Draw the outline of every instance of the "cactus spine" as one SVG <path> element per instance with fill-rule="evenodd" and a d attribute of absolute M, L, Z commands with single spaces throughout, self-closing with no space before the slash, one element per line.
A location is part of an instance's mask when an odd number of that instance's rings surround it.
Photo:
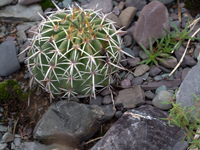
<path fill-rule="evenodd" d="M 100 87 L 104 87 L 112 83 L 112 74 L 116 72 L 120 68 L 119 64 L 122 52 L 124 53 L 121 49 L 121 38 L 117 35 L 121 32 L 120 28 L 117 32 L 112 21 L 107 19 L 106 20 L 106 15 L 92 9 L 84 10 L 76 5 L 73 9 L 70 6 L 68 10 L 61 10 L 56 6 L 58 10 L 50 14 L 46 19 L 43 16 L 43 21 L 40 23 L 34 36 L 30 48 L 28 60 L 28 69 L 37 83 L 45 90 L 50 93 L 51 97 L 55 95 L 61 95 L 65 97 L 77 96 L 82 95 L 87 96 L 89 95 L 95 97 L 96 88 Z"/>

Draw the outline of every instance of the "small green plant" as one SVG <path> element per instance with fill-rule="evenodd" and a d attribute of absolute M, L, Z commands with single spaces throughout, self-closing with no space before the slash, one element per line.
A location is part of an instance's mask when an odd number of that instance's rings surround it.
<path fill-rule="evenodd" d="M 5 102 L 10 99 L 19 97 L 21 98 L 23 94 L 23 92 L 17 82 L 18 81 L 7 79 L 9 80 L 5 80 L 5 81 L 0 83 L 0 102 Z"/>
<path fill-rule="evenodd" d="M 180 32 L 179 30 L 174 23 L 171 22 L 171 23 L 175 30 L 175 32 L 171 32 L 165 29 L 167 31 L 168 35 L 166 37 L 163 33 L 163 37 L 159 40 L 157 38 L 153 37 L 156 43 L 154 44 L 157 46 L 153 46 L 152 44 L 151 37 L 149 40 L 150 45 L 150 49 L 148 51 L 141 43 L 140 45 L 145 52 L 148 56 L 148 58 L 138 63 L 139 64 L 149 64 L 150 62 L 150 68 L 154 63 L 157 67 L 158 65 L 158 60 L 160 61 L 164 61 L 163 58 L 171 58 L 171 56 L 174 50 L 178 50 L 183 42 L 184 41 L 189 39 L 194 40 L 197 38 L 193 38 L 189 36 L 188 36 L 191 31 L 188 32 L 189 21 L 188 21 L 184 30 Z"/>
<path fill-rule="evenodd" d="M 200 133 L 197 133 L 197 130 L 200 129 L 200 118 L 199 120 L 200 114 L 200 100 L 197 96 L 193 94 L 195 98 L 193 106 L 184 107 L 180 106 L 183 105 L 174 101 L 175 97 L 175 94 L 174 96 L 170 101 L 166 102 L 163 103 L 166 104 L 172 104 L 172 109 L 170 109 L 170 113 L 168 118 L 160 118 L 168 121 L 169 126 L 173 127 L 175 125 L 185 130 L 186 131 L 185 136 L 183 139 L 184 142 L 185 138 L 187 138 L 187 139 L 191 145 L 190 144 L 190 148 L 196 148 L 200 149 L 200 139 L 196 138 L 193 137 L 196 135 L 200 135 Z M 198 112 L 196 113 L 193 112 Z"/>

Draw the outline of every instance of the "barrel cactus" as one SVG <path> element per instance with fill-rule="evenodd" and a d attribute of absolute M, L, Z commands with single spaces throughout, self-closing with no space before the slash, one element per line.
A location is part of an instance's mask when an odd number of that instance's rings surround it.
<path fill-rule="evenodd" d="M 30 72 L 36 82 L 53 97 L 56 95 L 60 95 L 63 97 L 91 96 L 95 97 L 96 88 L 101 88 L 111 84 L 112 82 L 112 74 L 116 72 L 120 66 L 119 64 L 122 53 L 124 53 L 121 49 L 121 40 L 119 34 L 122 30 L 116 30 L 112 21 L 107 19 L 105 15 L 99 11 L 88 9 L 83 9 L 78 6 L 70 7 L 67 9 L 60 9 L 56 6 L 58 10 L 49 14 L 46 18 L 42 17 L 43 21 L 39 25 L 31 43 L 27 65 Z"/>

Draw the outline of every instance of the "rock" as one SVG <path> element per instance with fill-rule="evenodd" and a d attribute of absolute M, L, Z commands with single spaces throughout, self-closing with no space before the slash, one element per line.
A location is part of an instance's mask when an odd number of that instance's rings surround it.
<path fill-rule="evenodd" d="M 187 149 L 189 145 L 187 141 L 180 141 L 176 143 L 172 149 L 173 150 L 187 150 Z"/>
<path fill-rule="evenodd" d="M 7 5 L 13 2 L 13 0 L 1 0 L 0 3 L 0 7 Z"/>
<path fill-rule="evenodd" d="M 27 39 L 26 35 L 24 31 L 19 31 L 16 33 L 17 37 L 23 39 L 23 41 L 24 43 Z"/>
<path fill-rule="evenodd" d="M 6 143 L 1 143 L 0 146 L 0 150 L 4 150 L 6 148 L 8 144 Z"/>
<path fill-rule="evenodd" d="M 162 71 L 166 73 L 170 73 L 171 71 L 171 70 L 164 67 L 160 65 L 157 66 L 162 70 Z"/>
<path fill-rule="evenodd" d="M 123 114 L 122 111 L 116 111 L 115 116 L 116 118 L 120 118 Z"/>
<path fill-rule="evenodd" d="M 149 74 L 152 78 L 153 77 L 159 74 L 162 70 L 158 67 L 154 65 L 150 68 L 149 73 Z"/>
<path fill-rule="evenodd" d="M 87 140 L 93 136 L 100 128 L 101 124 L 102 123 L 109 120 L 113 117 L 115 112 L 112 105 L 108 105 L 100 107 L 101 106 L 80 104 L 75 102 L 70 101 L 66 101 L 62 100 L 64 101 L 59 101 L 52 104 L 37 124 L 33 132 L 33 135 L 35 139 L 49 139 L 49 138 L 57 140 L 64 139 L 69 143 L 79 142 Z"/>
<path fill-rule="evenodd" d="M 177 59 L 175 57 L 171 56 L 171 58 L 163 58 L 162 57 L 163 61 L 159 61 L 159 64 L 166 68 L 173 68 L 171 69 L 175 68 L 178 63 Z"/>
<path fill-rule="evenodd" d="M 136 10 L 138 10 L 134 7 L 127 7 L 127 8 L 123 10 L 119 16 L 119 18 L 122 24 L 122 26 L 125 26 L 124 29 L 127 29 L 131 23 L 136 13 Z"/>
<path fill-rule="evenodd" d="M 143 105 L 136 109 L 133 109 L 126 112 L 123 115 L 108 131 L 101 140 L 96 143 L 90 150 L 144 150 L 145 148 L 151 150 L 167 150 L 172 149 L 176 142 L 182 140 L 184 136 L 182 129 L 176 126 L 172 127 L 168 126 L 166 121 L 159 119 L 168 117 L 168 113 L 164 111 L 158 109 L 149 105 Z"/>
<path fill-rule="evenodd" d="M 190 68 L 184 68 L 182 72 L 182 74 L 181 79 L 185 79 L 186 76 L 190 70 Z"/>
<path fill-rule="evenodd" d="M 129 35 L 125 35 L 123 39 L 124 39 L 125 46 L 127 47 L 131 45 L 132 43 L 132 37 Z"/>
<path fill-rule="evenodd" d="M 122 80 L 120 84 L 122 88 L 129 88 L 131 85 L 131 83 L 129 79 L 126 79 Z"/>
<path fill-rule="evenodd" d="M 119 7 L 117 6 L 115 6 L 113 10 L 113 13 L 118 16 L 120 13 Z"/>
<path fill-rule="evenodd" d="M 143 77 L 138 77 L 134 78 L 131 82 L 132 87 L 133 86 L 136 85 L 142 85 L 143 81 Z"/>
<path fill-rule="evenodd" d="M 105 96 L 111 94 L 111 91 L 107 88 L 105 88 L 100 94 L 100 95 Z"/>
<path fill-rule="evenodd" d="M 178 50 L 174 52 L 175 55 L 178 61 L 180 61 L 181 57 L 182 57 L 183 53 Z M 182 67 L 186 67 L 187 64 L 185 62 L 183 57 L 183 61 L 182 61 L 180 66 Z"/>
<path fill-rule="evenodd" d="M 8 128 L 7 126 L 0 125 L 0 132 L 5 132 L 9 129 Z"/>
<path fill-rule="evenodd" d="M 98 95 L 97 97 L 96 95 L 96 100 L 93 96 L 90 100 L 89 103 L 91 105 L 96 105 L 101 106 L 102 100 L 103 98 L 102 97 Z"/>
<path fill-rule="evenodd" d="M 174 20 L 178 20 L 178 15 L 175 13 L 171 13 L 169 14 L 172 19 Z"/>
<path fill-rule="evenodd" d="M 132 25 L 127 29 L 126 30 L 127 33 L 125 34 L 132 36 L 132 35 L 134 28 L 135 25 L 134 24 L 130 24 Z"/>
<path fill-rule="evenodd" d="M 7 36 L 5 40 L 6 41 L 14 41 L 15 39 L 15 37 L 11 36 Z"/>
<path fill-rule="evenodd" d="M 84 8 L 88 9 L 92 9 L 96 8 L 96 10 L 102 9 L 100 10 L 104 13 L 108 13 L 111 12 L 113 7 L 113 3 L 112 0 L 104 0 L 98 1 L 100 0 L 93 0 L 95 1 L 91 1 L 91 2 L 87 4 L 82 6 Z"/>
<path fill-rule="evenodd" d="M 163 36 L 162 33 L 166 35 L 167 34 L 164 28 L 168 30 L 170 30 L 169 15 L 167 8 L 161 3 L 158 1 L 154 1 L 150 3 L 143 8 L 140 14 L 140 16 L 134 28 L 133 37 L 138 44 L 138 45 L 142 44 L 145 48 L 148 48 L 149 46 L 149 38 L 151 38 L 152 42 L 153 45 L 155 41 L 154 41 L 153 37 L 160 38 Z"/>
<path fill-rule="evenodd" d="M 196 105 L 194 103 L 195 96 L 194 98 L 193 94 L 200 98 L 199 94 L 200 84 L 200 75 L 199 77 L 200 71 L 200 64 L 198 64 L 195 66 L 190 70 L 180 86 L 176 96 L 177 99 L 176 100 L 177 102 L 182 104 L 181 106 L 183 107 L 188 106 L 188 107 Z M 197 116 L 198 112 L 196 111 L 200 109 L 200 106 L 198 106 L 198 107 L 194 113 L 195 116 Z"/>
<path fill-rule="evenodd" d="M 41 6 L 39 5 L 34 4 L 29 6 L 25 6 L 18 4 L 13 6 L 11 5 L 12 6 L 7 6 L 0 9 L 1 13 L 0 14 L 1 21 L 5 22 L 9 22 L 14 23 L 12 22 L 18 23 L 16 22 L 31 21 L 39 21 L 43 19 L 38 15 L 38 13 L 43 14 L 43 12 Z"/>
<path fill-rule="evenodd" d="M 167 91 L 167 87 L 164 85 L 162 85 L 156 89 L 155 94 L 157 94 L 161 91 Z"/>
<path fill-rule="evenodd" d="M 134 76 L 131 74 L 127 74 L 129 75 L 125 78 L 129 80 L 130 80 L 130 81 L 134 79 Z"/>
<path fill-rule="evenodd" d="M 164 110 L 168 110 L 172 107 L 171 103 L 169 104 L 163 104 L 163 102 L 171 101 L 170 100 L 172 97 L 173 99 L 174 94 L 170 93 L 172 92 L 164 91 L 160 91 L 154 98 L 152 102 L 154 106 L 160 109 Z"/>
<path fill-rule="evenodd" d="M 190 56 L 189 55 L 185 55 L 184 60 L 184 61 L 188 66 L 192 66 L 196 65 L 197 62 Z"/>
<path fill-rule="evenodd" d="M 164 85 L 168 88 L 172 87 L 176 87 L 180 85 L 182 81 L 183 80 L 168 80 L 166 81 L 152 82 L 149 83 L 145 85 L 141 85 L 141 88 L 144 90 L 154 90 L 161 86 L 162 85 Z"/>
<path fill-rule="evenodd" d="M 15 42 L 13 41 L 4 41 L 0 46 L 0 54 L 1 52 L 0 59 L 0 76 L 8 76 L 12 74 L 20 69 L 20 65 L 16 55 Z"/>
<path fill-rule="evenodd" d="M 111 13 L 111 14 L 107 16 L 107 18 L 115 22 L 114 26 L 117 28 L 121 28 L 122 26 L 122 24 L 118 17 L 113 13 Z"/>
<path fill-rule="evenodd" d="M 68 8 L 69 6 L 72 2 L 72 0 L 63 0 L 62 3 L 64 8 Z"/>
<path fill-rule="evenodd" d="M 42 144 L 41 144 L 37 142 L 24 142 L 23 146 L 21 147 L 24 148 L 26 150 L 76 150 L 74 149 L 78 147 L 73 145 L 71 146 L 61 145 L 57 144 L 47 145 L 49 146 Z"/>
<path fill-rule="evenodd" d="M 108 96 L 103 97 L 102 102 L 102 104 L 107 105 L 112 103 L 112 100 L 111 95 L 106 95 Z"/>
<path fill-rule="evenodd" d="M 29 25 L 25 24 L 20 24 L 16 26 L 18 32 L 19 31 L 25 31 L 29 29 L 31 27 Z"/>
<path fill-rule="evenodd" d="M 147 98 L 152 100 L 152 99 L 157 95 L 152 92 L 153 91 L 147 90 L 149 91 L 145 91 L 145 95 Z"/>
<path fill-rule="evenodd" d="M 133 56 L 138 57 L 139 55 L 139 51 L 142 49 L 138 46 L 134 46 L 133 49 L 133 51 L 135 55 Z"/>
<path fill-rule="evenodd" d="M 119 91 L 119 93 L 117 97 L 115 99 L 115 103 L 116 107 L 117 105 L 121 105 L 122 104 L 124 108 L 133 108 L 139 105 L 144 104 L 145 100 L 145 97 L 144 92 L 139 85 L 137 85 L 131 88 L 127 89 L 126 89 Z"/>
<path fill-rule="evenodd" d="M 177 70 L 174 72 L 174 79 L 182 79 L 182 72 Z"/>
<path fill-rule="evenodd" d="M 18 4 L 23 5 L 27 5 L 31 4 L 42 1 L 43 0 L 18 0 Z"/>
<path fill-rule="evenodd" d="M 149 57 L 147 53 L 143 50 L 140 50 L 139 53 L 139 57 L 143 60 L 147 59 Z"/>
<path fill-rule="evenodd" d="M 166 5 L 171 3 L 175 0 L 157 0 Z M 150 0 L 148 1 L 152 1 L 154 0 Z"/>
<path fill-rule="evenodd" d="M 138 66 L 137 66 L 134 72 L 134 75 L 135 77 L 140 76 L 147 72 L 150 68 L 148 65 L 143 64 Z"/>
<path fill-rule="evenodd" d="M 130 58 L 131 56 L 134 57 L 134 53 L 133 50 L 130 49 L 130 48 L 123 48 L 123 51 L 127 53 L 125 55 L 128 55 Z M 130 55 L 130 56 L 129 55 Z"/>
<path fill-rule="evenodd" d="M 15 145 L 16 146 L 20 146 L 21 142 L 21 138 L 14 138 L 14 141 L 13 141 Z"/>
<path fill-rule="evenodd" d="M 125 1 L 125 5 L 126 7 L 130 7 L 131 6 L 136 8 L 138 12 L 139 11 L 143 9 L 143 8 L 146 4 L 146 0 L 127 0 Z"/>
<path fill-rule="evenodd" d="M 120 1 L 120 3 L 118 5 L 119 10 L 122 11 L 124 9 L 125 3 L 122 1 Z"/>
<path fill-rule="evenodd" d="M 3 136 L 1 140 L 6 143 L 9 142 L 13 141 L 14 137 L 13 134 L 9 133 L 11 132 L 6 132 Z"/>
<path fill-rule="evenodd" d="M 138 66 L 136 65 L 140 62 L 140 58 L 138 57 L 133 58 L 129 57 L 127 57 L 127 61 L 130 66 L 133 67 Z"/>

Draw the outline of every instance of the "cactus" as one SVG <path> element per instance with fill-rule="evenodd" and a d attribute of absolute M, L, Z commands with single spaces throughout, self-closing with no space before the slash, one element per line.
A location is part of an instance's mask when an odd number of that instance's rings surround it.
<path fill-rule="evenodd" d="M 31 42 L 27 66 L 34 80 L 45 90 L 50 93 L 50 94 L 53 99 L 55 95 L 60 95 L 65 98 L 65 97 L 90 96 L 95 97 L 96 88 L 106 87 L 112 83 L 112 74 L 117 72 L 119 67 L 122 69 L 119 64 L 122 53 L 126 53 L 121 50 L 121 40 L 119 34 L 124 31 L 120 29 L 116 30 L 112 21 L 107 19 L 105 15 L 99 11 L 90 9 L 83 9 L 78 6 L 70 7 L 67 10 L 61 9 L 56 6 L 58 10 L 54 12 L 50 12 L 50 15 L 45 18 L 41 16 L 43 20 L 39 25 Z"/>

